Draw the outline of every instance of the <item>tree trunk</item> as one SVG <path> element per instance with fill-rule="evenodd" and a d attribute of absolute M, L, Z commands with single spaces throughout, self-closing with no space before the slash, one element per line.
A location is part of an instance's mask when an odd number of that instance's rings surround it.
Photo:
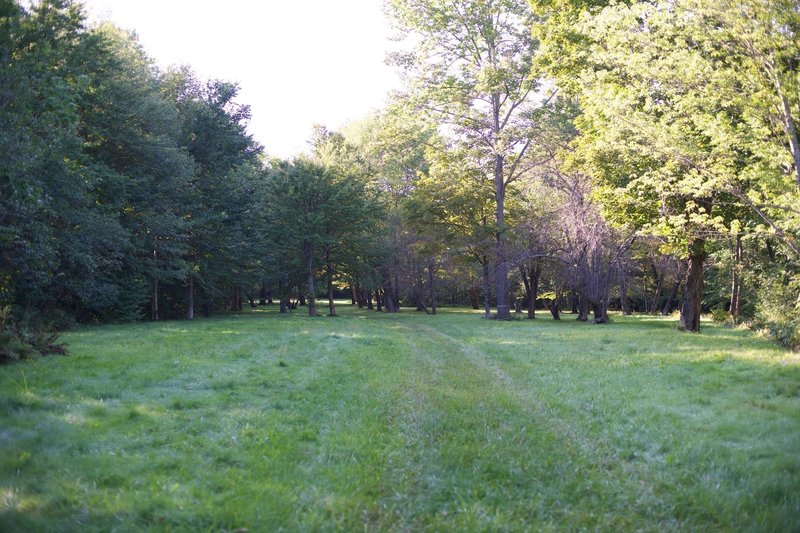
<path fill-rule="evenodd" d="M 279 301 L 279 313 L 286 313 L 288 312 L 286 299 L 287 300 L 286 292 L 288 291 L 288 285 L 287 281 L 284 277 L 279 283 L 278 291 Z"/>
<path fill-rule="evenodd" d="M 376 289 L 375 291 L 376 305 L 376 311 L 381 312 L 383 311 L 383 299 L 382 292 L 380 289 Z"/>
<path fill-rule="evenodd" d="M 773 62 L 769 62 L 769 68 L 773 76 L 773 81 L 778 95 L 781 102 L 781 108 L 783 115 L 783 120 L 795 168 L 796 185 L 800 186 L 800 144 L 798 141 L 798 135 L 790 103 L 782 86 L 781 76 Z"/>
<path fill-rule="evenodd" d="M 531 306 L 532 298 L 531 284 L 528 277 L 527 272 L 523 264 L 520 264 L 518 268 L 523 282 L 526 297 L 527 315 L 528 319 L 535 318 L 535 310 L 532 314 L 532 304 Z"/>
<path fill-rule="evenodd" d="M 652 303 L 649 310 L 650 314 L 654 314 L 657 312 L 662 290 L 663 289 L 664 275 L 663 271 L 659 273 L 657 268 L 655 264 L 652 264 L 651 266 L 656 282 Z"/>
<path fill-rule="evenodd" d="M 427 272 L 427 281 L 431 311 L 431 314 L 436 315 L 436 302 L 435 287 L 434 283 L 435 275 L 434 273 L 435 265 L 434 261 L 429 261 Z"/>
<path fill-rule="evenodd" d="M 158 286 L 158 278 L 154 278 L 154 285 L 152 302 L 151 315 L 151 319 L 155 321 L 159 321 L 159 312 L 158 291 L 159 293 Z"/>
<path fill-rule="evenodd" d="M 588 321 L 588 300 L 581 291 L 578 296 L 578 315 L 576 320 L 584 322 Z"/>
<path fill-rule="evenodd" d="M 554 320 L 560 320 L 560 301 L 561 297 L 557 290 L 554 299 L 550 303 L 548 307 Z"/>
<path fill-rule="evenodd" d="M 737 234 L 735 240 L 733 254 L 732 279 L 732 283 L 730 307 L 730 314 L 735 324 L 738 322 L 741 309 L 741 294 L 742 286 L 741 282 L 742 258 L 742 242 L 741 235 Z"/>
<path fill-rule="evenodd" d="M 529 272 L 529 276 L 531 288 L 531 292 L 528 304 L 528 318 L 535 319 L 535 311 L 536 301 L 538 297 L 538 287 L 542 269 L 540 266 L 531 266 Z"/>
<path fill-rule="evenodd" d="M 363 292 L 359 284 L 355 283 L 353 290 L 354 290 L 353 294 L 359 309 L 364 308 L 365 304 L 363 296 Z"/>
<path fill-rule="evenodd" d="M 366 290 L 364 291 L 364 295 L 363 297 L 366 302 L 368 311 L 369 310 L 374 310 L 373 302 L 372 298 L 372 294 L 371 290 Z"/>
<path fill-rule="evenodd" d="M 352 283 L 349 286 L 351 298 L 351 305 L 356 305 L 357 303 L 356 294 L 355 289 Z"/>
<path fill-rule="evenodd" d="M 627 293 L 627 278 L 624 269 L 620 266 L 619 284 L 620 298 L 620 306 L 624 316 L 628 316 L 632 314 L 630 303 Z"/>
<path fill-rule="evenodd" d="M 248 296 L 248 301 L 252 309 L 257 307 L 255 292 L 251 286 L 248 290 L 247 294 Z"/>
<path fill-rule="evenodd" d="M 669 296 L 661 312 L 662 316 L 667 316 L 672 313 L 673 304 L 678 294 L 679 289 L 681 284 L 680 279 L 674 284 Z"/>
<path fill-rule="evenodd" d="M 397 303 L 392 296 L 391 283 L 392 282 L 388 281 L 384 283 L 384 302 L 386 306 L 387 312 L 391 313 L 395 313 L 399 311 Z"/>
<path fill-rule="evenodd" d="M 483 290 L 485 318 L 491 318 L 491 294 L 490 271 L 489 261 L 487 257 L 483 255 L 483 260 L 482 264 L 483 268 Z"/>
<path fill-rule="evenodd" d="M 470 304 L 473 310 L 477 310 L 480 306 L 479 302 L 478 289 L 473 280 L 471 280 L 471 284 L 469 292 L 469 296 Z"/>
<path fill-rule="evenodd" d="M 258 305 L 263 306 L 263 305 L 267 305 L 266 296 L 266 289 L 262 282 L 259 291 L 259 301 Z"/>
<path fill-rule="evenodd" d="M 686 276 L 684 300 L 681 308 L 680 323 L 681 328 L 690 332 L 698 332 L 700 328 L 701 305 L 703 294 L 704 283 L 703 276 L 703 263 L 706 257 L 705 250 L 705 240 L 699 238 L 692 241 L 689 246 L 689 250 L 688 267 Z"/>
<path fill-rule="evenodd" d="M 400 294 L 399 273 L 395 272 L 393 283 L 392 292 L 393 298 L 399 312 L 400 306 Z"/>
<path fill-rule="evenodd" d="M 333 282 L 332 283 L 334 268 L 330 258 L 330 254 L 329 250 L 326 250 L 326 263 L 327 285 L 327 291 L 329 311 L 329 316 L 337 316 L 337 315 L 334 303 Z"/>
<path fill-rule="evenodd" d="M 194 279 L 192 275 L 189 275 L 188 279 L 187 298 L 187 303 L 186 318 L 189 320 L 193 320 L 194 316 Z"/>
<path fill-rule="evenodd" d="M 157 252 L 155 249 L 153 252 L 154 282 L 153 287 L 153 296 L 151 304 L 151 318 L 154 322 L 159 320 L 158 295 L 158 279 L 156 271 L 157 267 Z"/>
<path fill-rule="evenodd" d="M 607 305 L 605 301 L 601 301 L 598 303 L 592 303 L 592 307 L 594 318 L 593 322 L 596 324 L 603 324 L 608 322 Z"/>
<path fill-rule="evenodd" d="M 580 298 L 579 294 L 574 291 L 571 291 L 570 302 L 570 310 L 571 308 L 570 314 L 579 314 L 579 304 Z"/>
<path fill-rule="evenodd" d="M 494 156 L 494 175 L 496 210 L 495 216 L 496 228 L 495 238 L 496 242 L 495 279 L 497 306 L 497 318 L 503 320 L 510 319 L 510 311 L 507 301 L 508 266 L 505 254 L 505 238 L 504 215 L 505 185 L 504 167 L 505 157 L 497 152 Z M 491 97 L 492 103 L 492 132 L 498 141 L 502 129 L 500 118 L 501 97 L 499 93 L 493 93 Z M 489 54 L 494 53 L 490 48 Z"/>
<path fill-rule="evenodd" d="M 307 272 L 308 305 L 309 316 L 317 316 L 315 287 L 314 278 L 313 246 L 309 243 L 304 243 L 303 247 L 304 257 L 306 262 Z"/>

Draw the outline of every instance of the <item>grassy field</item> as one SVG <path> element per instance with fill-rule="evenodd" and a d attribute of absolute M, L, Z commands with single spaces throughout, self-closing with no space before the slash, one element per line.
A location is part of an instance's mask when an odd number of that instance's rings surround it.
<path fill-rule="evenodd" d="M 445 531 L 501 530 L 800 531 L 800 358 L 744 331 L 709 325 L 698 336 L 677 332 L 674 319 L 646 317 L 619 318 L 606 327 L 545 319 L 489 322 L 468 311 L 445 311 L 434 318 L 407 311 L 395 316 L 343 308 L 340 318 L 280 316 L 274 309 L 205 320 L 81 328 L 64 336 L 73 354 L 0 367 L 0 531 L 207 531 L 418 530 Z"/>

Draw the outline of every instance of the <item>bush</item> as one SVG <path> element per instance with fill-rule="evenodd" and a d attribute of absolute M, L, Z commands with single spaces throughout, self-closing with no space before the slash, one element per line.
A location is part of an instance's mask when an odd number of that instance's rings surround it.
<path fill-rule="evenodd" d="M 728 322 L 731 317 L 728 311 L 723 307 L 718 307 L 711 310 L 712 320 L 717 323 L 724 323 Z"/>
<path fill-rule="evenodd" d="M 66 353 L 65 345 L 56 343 L 60 333 L 41 324 L 37 324 L 33 321 L 20 321 L 15 319 L 10 306 L 0 307 L 0 363 L 17 362 L 29 357 L 37 353 L 42 355 Z"/>
<path fill-rule="evenodd" d="M 758 292 L 758 302 L 752 324 L 754 328 L 765 332 L 782 344 L 794 350 L 800 350 L 800 285 L 797 278 L 786 282 L 776 281 L 768 281 L 763 284 Z"/>

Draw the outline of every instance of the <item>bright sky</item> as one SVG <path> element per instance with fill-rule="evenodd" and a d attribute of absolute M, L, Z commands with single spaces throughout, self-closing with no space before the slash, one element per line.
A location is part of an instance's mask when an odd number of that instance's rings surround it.
<path fill-rule="evenodd" d="M 324 124 L 333 130 L 382 106 L 388 93 L 399 86 L 399 78 L 385 62 L 391 31 L 383 13 L 381 0 L 227 0 L 223 2 L 199 0 L 84 0 L 92 20 L 109 20 L 119 27 L 134 30 L 147 53 L 160 65 L 187 64 L 203 78 L 218 78 L 239 83 L 241 89 L 238 101 L 251 106 L 252 115 L 249 130 L 271 156 L 287 157 L 305 150 L 314 124 Z"/>

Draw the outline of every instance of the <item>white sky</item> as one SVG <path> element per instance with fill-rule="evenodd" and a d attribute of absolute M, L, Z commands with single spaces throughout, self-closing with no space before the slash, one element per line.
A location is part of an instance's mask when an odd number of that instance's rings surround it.
<path fill-rule="evenodd" d="M 240 83 L 239 102 L 250 105 L 252 114 L 249 130 L 271 156 L 288 157 L 306 149 L 313 125 L 322 124 L 335 129 L 382 106 L 389 91 L 399 87 L 399 76 L 384 62 L 391 32 L 383 13 L 383 0 L 229 0 L 222 1 L 187 0 L 84 0 L 91 20 L 109 20 L 119 27 L 134 30 L 147 53 L 160 65 L 187 64 L 203 79 L 217 78 Z"/>

